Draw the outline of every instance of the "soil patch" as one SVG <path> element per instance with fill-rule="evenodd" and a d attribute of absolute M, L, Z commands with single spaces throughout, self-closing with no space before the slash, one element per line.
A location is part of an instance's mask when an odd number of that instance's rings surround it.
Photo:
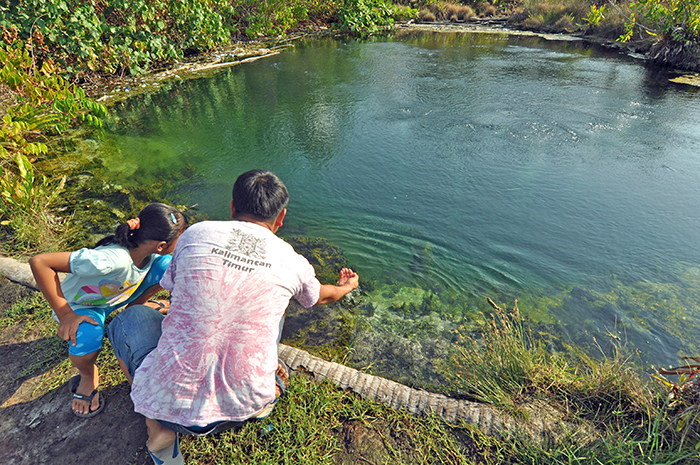
<path fill-rule="evenodd" d="M 135 413 L 129 395 L 129 387 L 126 383 L 103 390 L 106 402 L 104 412 L 91 419 L 85 420 L 73 415 L 70 409 L 71 398 L 65 383 L 40 395 L 35 395 L 44 374 L 63 360 L 53 360 L 44 368 L 27 372 L 27 368 L 36 364 L 37 355 L 49 344 L 63 343 L 56 337 L 38 337 L 36 330 L 29 330 L 20 323 L 0 330 L 0 363 L 3 367 L 0 377 L 0 456 L 5 465 L 33 464 L 73 465 L 77 463 L 88 463 L 97 465 L 134 464 L 152 464 L 144 448 L 146 433 L 145 425 L 141 416 Z M 0 282 L 0 315 L 4 315 L 16 300 L 26 297 L 35 292 L 3 278 Z"/>

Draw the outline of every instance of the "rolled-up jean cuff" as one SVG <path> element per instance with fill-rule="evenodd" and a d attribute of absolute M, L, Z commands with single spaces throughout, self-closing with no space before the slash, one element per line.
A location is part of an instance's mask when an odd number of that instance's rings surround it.
<path fill-rule="evenodd" d="M 220 421 L 202 427 L 194 426 L 186 426 L 162 420 L 157 420 L 161 425 L 172 431 L 183 434 L 198 436 L 203 436 L 220 433 L 243 425 L 246 421 L 239 422 L 231 421 Z"/>
<path fill-rule="evenodd" d="M 248 419 L 240 421 L 218 421 L 205 426 L 186 426 L 162 420 L 157 420 L 161 425 L 177 433 L 186 434 L 197 436 L 203 436 L 220 433 L 231 429 L 239 427 L 248 422 L 267 418 L 272 411 L 276 403 L 277 399 L 275 401 L 269 404 L 259 412 Z"/>
<path fill-rule="evenodd" d="M 156 347 L 162 332 L 161 325 L 165 316 L 153 308 L 143 305 L 134 305 L 121 312 L 108 324 L 106 332 L 113 348 L 116 358 L 122 360 L 126 366 L 128 372 L 132 379 L 136 370 L 141 364 L 144 358 Z"/>

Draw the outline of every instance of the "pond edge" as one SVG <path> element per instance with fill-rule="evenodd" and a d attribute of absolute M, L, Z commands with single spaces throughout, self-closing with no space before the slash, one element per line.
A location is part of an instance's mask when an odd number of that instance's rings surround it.
<path fill-rule="evenodd" d="M 378 376 L 365 373 L 338 363 L 326 361 L 307 352 L 284 344 L 279 344 L 279 358 L 293 371 L 289 375 L 305 376 L 316 382 L 327 380 L 342 390 L 351 390 L 364 399 L 373 401 L 393 409 L 399 409 L 418 415 L 434 415 L 449 423 L 454 423 L 461 420 L 490 436 L 506 438 L 525 437 L 540 443 L 547 442 L 577 433 L 590 438 L 592 433 L 585 426 L 562 420 L 556 410 L 544 403 L 539 402 L 525 407 L 530 419 L 525 420 L 511 416 L 488 404 L 453 398 L 448 396 L 414 388 Z M 0 276 L 31 289 L 38 290 L 37 286 L 28 264 L 9 257 L 0 256 Z"/>

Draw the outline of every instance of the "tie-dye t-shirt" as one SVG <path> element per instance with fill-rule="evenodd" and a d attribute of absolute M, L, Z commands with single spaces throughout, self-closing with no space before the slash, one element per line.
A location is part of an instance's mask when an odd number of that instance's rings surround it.
<path fill-rule="evenodd" d="M 185 231 L 179 239 L 170 264 L 160 284 L 171 292 L 171 307 L 162 325 L 162 334 L 157 346 L 144 360 L 134 376 L 131 394 L 136 411 L 150 418 L 163 420 L 187 426 L 204 426 L 217 421 L 240 421 L 249 418 L 275 399 L 275 373 L 278 362 L 278 345 L 284 313 L 290 299 L 294 296 L 304 307 L 311 307 L 318 302 L 320 286 L 312 266 L 288 244 L 263 226 L 243 221 L 205 222 L 195 224 Z"/>

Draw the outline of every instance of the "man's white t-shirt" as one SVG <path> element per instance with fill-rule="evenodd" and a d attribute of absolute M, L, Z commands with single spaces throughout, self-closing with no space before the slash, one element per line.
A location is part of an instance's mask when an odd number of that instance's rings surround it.
<path fill-rule="evenodd" d="M 264 227 L 250 222 L 236 221 L 217 222 L 207 221 L 193 225 L 180 236 L 170 264 L 160 284 L 171 292 L 171 307 L 162 325 L 163 332 L 157 346 L 144 360 L 134 376 L 131 395 L 137 412 L 149 418 L 164 420 L 187 426 L 204 426 L 217 421 L 239 421 L 248 419 L 275 399 L 275 373 L 278 363 L 278 346 L 284 313 L 290 299 L 294 296 L 304 307 L 311 307 L 318 302 L 320 286 L 312 266 L 287 243 Z"/>

